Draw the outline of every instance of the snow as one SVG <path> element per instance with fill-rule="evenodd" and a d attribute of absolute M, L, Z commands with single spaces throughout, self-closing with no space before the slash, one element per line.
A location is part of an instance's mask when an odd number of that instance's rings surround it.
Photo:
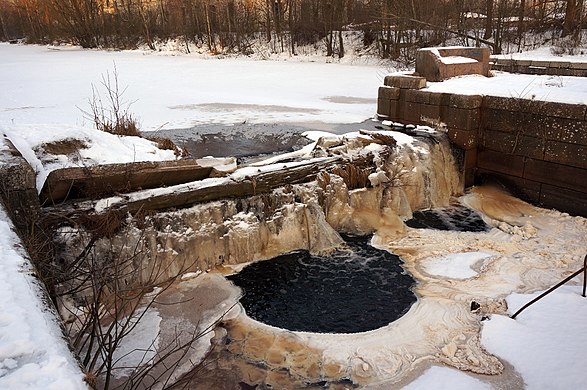
<path fill-rule="evenodd" d="M 486 77 L 478 75 L 469 75 L 454 78 L 440 82 L 428 82 L 425 90 L 438 93 L 451 93 L 467 95 L 484 95 L 531 99 L 539 101 L 547 101 L 578 104 L 587 104 L 587 78 L 581 77 L 514 74 L 494 71 L 494 77 Z"/>
<path fill-rule="evenodd" d="M 562 55 L 553 55 L 551 47 L 541 47 L 534 50 L 508 54 L 492 55 L 492 58 L 497 58 L 521 60 L 543 61 L 554 62 L 562 62 L 583 63 L 587 62 L 587 48 L 582 49 L 578 48 L 576 50 L 579 54 L 569 55 L 568 54 Z"/>
<path fill-rule="evenodd" d="M 478 61 L 472 58 L 465 57 L 461 56 L 441 56 L 440 59 L 443 64 L 462 64 L 473 63 L 477 63 Z"/>
<path fill-rule="evenodd" d="M 0 389 L 52 389 L 56 390 L 83 389 L 87 388 L 83 381 L 83 374 L 71 355 L 61 332 L 55 312 L 48 309 L 43 293 L 43 289 L 33 275 L 34 271 L 23 253 L 20 242 L 11 225 L 4 209 L 0 205 Z"/>
<path fill-rule="evenodd" d="M 423 265 L 426 272 L 433 275 L 457 279 L 464 279 L 473 277 L 479 274 L 472 267 L 475 265 L 492 256 L 493 255 L 483 252 L 466 252 L 464 253 L 454 253 L 441 256 L 428 258 L 423 261 Z"/>
<path fill-rule="evenodd" d="M 200 124 L 221 123 L 225 124 L 290 122 L 359 123 L 374 115 L 377 89 L 381 84 L 385 70 L 377 66 L 358 66 L 329 63 L 295 63 L 283 61 L 255 61 L 246 59 L 203 57 L 186 55 L 166 56 L 135 51 L 96 51 L 76 49 L 65 50 L 33 45 L 11 45 L 0 42 L 0 125 L 51 124 L 89 127 L 93 125 L 78 108 L 88 110 L 93 84 L 103 94 L 100 84 L 104 74 L 113 72 L 115 63 L 121 89 L 127 87 L 122 100 L 132 103 L 130 110 L 139 120 L 144 131 L 161 129 L 186 128 Z"/>
<path fill-rule="evenodd" d="M 424 374 L 403 388 L 405 390 L 422 390 L 426 389 L 445 390 L 461 389 L 474 390 L 490 390 L 491 386 L 458 370 L 445 367 L 433 366 L 423 373 Z"/>
<path fill-rule="evenodd" d="M 564 286 L 528 308 L 514 320 L 506 316 L 494 315 L 484 324 L 482 332 L 482 344 L 490 352 L 511 363 L 523 377 L 527 390 L 566 389 L 577 389 L 585 387 L 585 354 L 587 350 L 587 337 L 585 337 L 585 325 L 587 321 L 587 298 L 581 297 L 581 286 Z M 511 294 L 507 299 L 510 314 L 512 314 L 529 301 L 539 295 L 538 292 L 533 294 Z"/>
<path fill-rule="evenodd" d="M 161 150 L 153 142 L 143 138 L 118 136 L 93 129 L 70 125 L 62 125 L 58 126 L 45 124 L 25 125 L 8 125 L 0 123 L 0 132 L 5 134 L 37 173 L 37 190 L 40 192 L 46 179 L 50 172 L 56 169 L 70 167 L 82 167 L 100 164 L 125 163 L 151 161 L 173 160 L 177 158 L 172 150 Z M 84 145 L 70 154 L 53 155 L 48 153 L 43 149 L 43 145 L 72 140 L 80 140 Z"/>
<path fill-rule="evenodd" d="M 212 156 L 207 156 L 196 160 L 197 164 L 202 167 L 211 167 L 215 169 L 220 172 L 230 172 L 234 171 L 237 167 L 237 162 L 234 157 L 224 158 L 216 158 Z"/>
<path fill-rule="evenodd" d="M 151 362 L 155 356 L 159 346 L 159 338 L 161 318 L 158 311 L 153 308 L 149 308 L 142 312 L 137 313 L 130 320 L 128 329 L 132 328 L 129 333 L 122 338 L 120 343 L 115 350 L 112 359 L 114 363 L 113 372 L 114 377 L 119 378 L 131 375 L 134 370 L 140 365 Z"/>

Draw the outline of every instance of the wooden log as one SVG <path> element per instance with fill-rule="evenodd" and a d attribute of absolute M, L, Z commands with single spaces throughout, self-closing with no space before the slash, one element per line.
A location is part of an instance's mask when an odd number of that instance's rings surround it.
<path fill-rule="evenodd" d="M 210 177 L 213 167 L 200 167 L 194 159 L 177 160 L 156 162 L 139 162 L 133 163 L 100 165 L 88 167 L 75 167 L 58 169 L 50 173 L 39 196 L 42 205 L 54 205 L 68 199 L 97 198 L 115 194 L 166 186 L 171 186 Z"/>
<path fill-rule="evenodd" d="M 89 215 L 97 215 L 115 212 L 121 214 L 129 213 L 133 215 L 140 212 L 149 211 L 156 211 L 189 207 L 195 204 L 224 199 L 247 197 L 269 192 L 276 188 L 313 181 L 321 171 L 331 171 L 338 166 L 352 163 L 341 156 L 311 159 L 294 165 L 285 164 L 281 169 L 263 171 L 261 167 L 259 172 L 241 179 L 234 175 L 225 178 L 211 179 L 148 191 L 143 191 L 95 201 L 69 202 L 57 206 L 44 208 L 50 224 L 57 224 L 64 220 L 80 221 Z M 372 163 L 372 156 L 366 155 L 353 159 L 352 164 L 358 167 L 370 167 Z"/>

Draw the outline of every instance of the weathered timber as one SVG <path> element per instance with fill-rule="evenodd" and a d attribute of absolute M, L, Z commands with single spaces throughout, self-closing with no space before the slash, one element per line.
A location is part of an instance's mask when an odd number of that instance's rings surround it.
<path fill-rule="evenodd" d="M 88 167 L 75 167 L 58 169 L 50 173 L 39 196 L 43 205 L 54 205 L 69 199 L 96 198 L 119 193 L 126 193 L 138 190 L 181 184 L 209 177 L 212 171 L 213 167 L 200 167 L 195 160 L 185 159 L 159 162 L 141 162 L 121 164 L 111 164 Z"/>
<path fill-rule="evenodd" d="M 325 171 L 331 171 L 336 167 L 347 164 L 352 164 L 359 168 L 365 168 L 372 167 L 372 155 L 363 155 L 354 157 L 352 162 L 342 156 L 324 157 L 301 162 L 295 165 L 285 165 L 277 170 L 261 171 L 240 180 L 232 176 L 220 179 L 212 179 L 158 189 L 150 191 L 143 191 L 95 201 L 67 202 L 57 206 L 44 208 L 51 223 L 58 223 L 63 220 L 81 220 L 82 216 L 103 214 L 113 212 L 124 214 L 129 213 L 133 215 L 139 212 L 182 208 L 189 207 L 195 204 L 224 199 L 247 197 L 269 192 L 278 187 L 309 182 L 315 180 L 318 173 Z M 109 203 L 111 199 L 110 205 L 97 208 L 98 202 L 102 205 Z"/>

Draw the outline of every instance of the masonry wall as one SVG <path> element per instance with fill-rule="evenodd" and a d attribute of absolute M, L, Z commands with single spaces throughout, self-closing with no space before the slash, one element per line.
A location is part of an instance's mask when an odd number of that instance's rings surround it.
<path fill-rule="evenodd" d="M 505 185 L 517 196 L 540 206 L 557 209 L 575 215 L 587 216 L 587 106 L 513 98 L 473 95 L 461 95 L 445 93 L 433 93 L 425 90 L 393 87 L 399 83 L 386 78 L 386 86 L 379 88 L 378 114 L 393 121 L 416 124 L 445 123 L 451 142 L 464 151 L 463 172 L 467 186 L 486 180 L 496 180 Z"/>
<path fill-rule="evenodd" d="M 491 57 L 491 69 L 493 70 L 504 71 L 514 73 L 561 76 L 568 76 L 587 77 L 587 63 L 580 63 L 564 61 L 551 61 L 529 60 L 520 60 L 499 58 Z"/>

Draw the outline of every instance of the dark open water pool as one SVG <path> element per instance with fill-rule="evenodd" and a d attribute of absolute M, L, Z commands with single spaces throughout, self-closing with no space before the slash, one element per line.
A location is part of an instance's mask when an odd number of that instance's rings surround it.
<path fill-rule="evenodd" d="M 314 256 L 305 251 L 294 252 L 269 260 L 250 264 L 239 273 L 229 277 L 244 293 L 241 302 L 249 316 L 263 323 L 290 330 L 326 333 L 355 333 L 376 329 L 391 323 L 405 314 L 417 299 L 411 288 L 416 281 L 402 270 L 400 257 L 370 246 L 366 237 L 344 237 L 350 249 L 339 251 L 330 256 Z"/>

